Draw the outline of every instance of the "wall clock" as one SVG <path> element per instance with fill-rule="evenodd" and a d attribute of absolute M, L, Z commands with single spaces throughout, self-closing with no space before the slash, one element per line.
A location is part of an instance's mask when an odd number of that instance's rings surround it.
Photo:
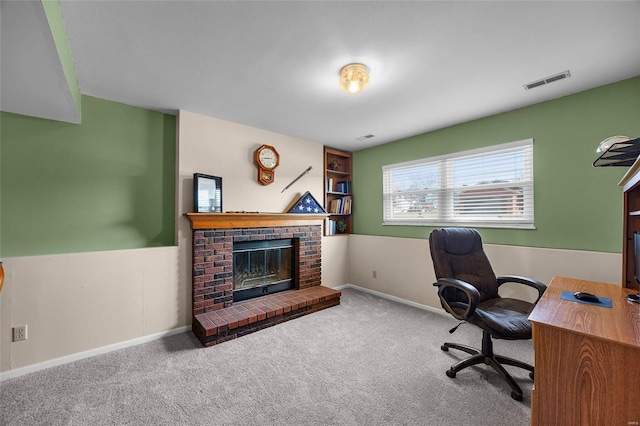
<path fill-rule="evenodd" d="M 260 184 L 267 185 L 273 183 L 275 176 L 275 169 L 279 164 L 279 154 L 273 146 L 267 145 L 261 145 L 254 153 L 254 161 L 258 169 L 257 179 Z"/>

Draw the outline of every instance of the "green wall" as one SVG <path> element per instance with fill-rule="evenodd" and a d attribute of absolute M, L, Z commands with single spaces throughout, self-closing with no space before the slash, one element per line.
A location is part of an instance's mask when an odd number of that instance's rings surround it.
<path fill-rule="evenodd" d="M 418 238 L 427 238 L 433 227 L 382 225 L 382 165 L 390 164 L 529 138 L 534 138 L 534 204 L 536 230 L 497 229 L 480 228 L 485 243 L 538 247 L 620 252 L 622 247 L 622 188 L 616 185 L 627 169 L 623 167 L 593 167 L 592 163 L 597 157 L 595 150 L 600 141 L 612 135 L 640 136 L 640 76 L 627 80 L 546 102 L 356 152 L 353 156 L 354 232 L 358 234 Z"/>
<path fill-rule="evenodd" d="M 0 149 L 0 254 L 8 257 L 165 246 L 174 245 L 175 210 L 175 176 L 176 120 L 174 116 L 90 97 L 82 96 L 82 125 L 72 124 L 1 112 Z"/>

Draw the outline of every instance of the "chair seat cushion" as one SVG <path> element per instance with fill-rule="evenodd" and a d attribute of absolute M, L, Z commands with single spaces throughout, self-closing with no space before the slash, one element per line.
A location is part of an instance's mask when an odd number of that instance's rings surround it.
<path fill-rule="evenodd" d="M 530 339 L 532 332 L 532 326 L 528 319 L 529 314 L 534 309 L 534 304 L 521 300 L 506 298 L 494 298 L 479 303 L 473 316 L 468 321 L 490 332 L 493 337 L 501 339 Z"/>

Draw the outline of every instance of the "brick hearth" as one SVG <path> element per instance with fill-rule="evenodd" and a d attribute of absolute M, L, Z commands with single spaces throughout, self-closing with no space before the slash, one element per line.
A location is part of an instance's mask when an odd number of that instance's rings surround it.
<path fill-rule="evenodd" d="M 189 213 L 188 217 L 193 228 L 193 331 L 204 345 L 211 346 L 267 327 L 339 304 L 341 292 L 321 286 L 321 225 L 315 223 L 324 218 L 315 215 L 277 214 L 262 215 L 258 214 L 205 214 Z M 233 302 L 233 243 L 243 241 L 275 240 L 276 239 L 294 239 L 294 249 L 297 253 L 298 263 L 294 289 L 240 302 Z"/>
<path fill-rule="evenodd" d="M 242 336 L 301 316 L 313 313 L 326 308 L 339 305 L 341 292 L 320 286 L 315 286 L 311 288 L 300 290 L 290 290 L 257 298 L 235 303 L 230 307 L 194 316 L 193 331 L 199 339 L 205 346 L 209 346 Z"/>

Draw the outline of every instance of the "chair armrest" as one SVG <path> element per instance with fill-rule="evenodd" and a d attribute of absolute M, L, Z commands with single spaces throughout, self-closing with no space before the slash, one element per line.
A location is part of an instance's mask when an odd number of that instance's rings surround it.
<path fill-rule="evenodd" d="M 539 294 L 534 304 L 540 299 L 546 290 L 547 286 L 541 282 L 537 280 L 528 277 L 516 276 L 509 275 L 507 276 L 503 276 L 497 277 L 498 286 L 508 282 L 522 284 L 537 289 Z"/>
<path fill-rule="evenodd" d="M 441 278 L 434 285 L 438 287 L 438 294 L 443 305 L 446 311 L 459 320 L 464 321 L 472 316 L 480 300 L 480 293 L 475 287 L 468 283 L 454 278 Z M 467 304 L 466 309 L 463 314 L 460 314 L 453 309 L 449 302 L 445 298 L 443 294 L 448 288 L 454 288 L 463 292 L 467 298 Z M 462 302 L 454 302 L 458 305 Z"/>

